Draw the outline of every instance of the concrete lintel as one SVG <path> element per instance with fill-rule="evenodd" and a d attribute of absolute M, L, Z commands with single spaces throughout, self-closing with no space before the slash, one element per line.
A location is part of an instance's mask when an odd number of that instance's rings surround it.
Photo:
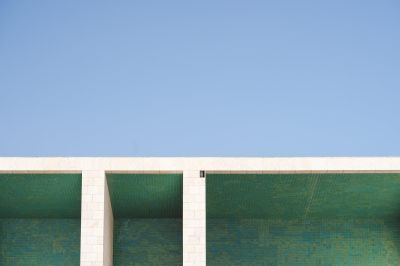
<path fill-rule="evenodd" d="M 259 171 L 282 172 L 341 172 L 345 171 L 362 172 L 400 171 L 400 157 L 287 157 L 240 157 L 236 158 L 232 157 L 119 157 L 113 157 L 109 158 L 105 157 L 45 157 L 41 158 L 35 157 L 0 157 L 0 172 L 28 171 L 67 171 L 104 170 L 108 172 L 115 171 L 178 171 L 194 169 L 198 169 L 210 171 Z"/>

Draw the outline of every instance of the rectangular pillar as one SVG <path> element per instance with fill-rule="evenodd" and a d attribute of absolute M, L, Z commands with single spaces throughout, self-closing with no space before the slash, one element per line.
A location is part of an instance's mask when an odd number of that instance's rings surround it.
<path fill-rule="evenodd" d="M 105 187 L 104 200 L 105 198 L 104 205 L 104 236 L 103 240 L 104 245 L 103 254 L 103 265 L 112 266 L 113 264 L 113 221 L 114 221 L 111 202 L 110 196 L 108 188 L 107 180 L 105 177 Z"/>
<path fill-rule="evenodd" d="M 185 170 L 183 173 L 183 266 L 206 266 L 206 189 L 205 178 L 200 177 L 200 170 Z"/>
<path fill-rule="evenodd" d="M 113 222 L 113 217 L 111 204 L 107 184 L 105 173 L 104 171 L 82 171 L 82 196 L 81 219 L 81 256 L 80 261 L 82 266 L 112 266 Z"/>

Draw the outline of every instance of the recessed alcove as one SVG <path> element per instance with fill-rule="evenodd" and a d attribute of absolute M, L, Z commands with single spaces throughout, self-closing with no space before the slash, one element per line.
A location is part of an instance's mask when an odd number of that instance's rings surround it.
<path fill-rule="evenodd" d="M 113 251 L 113 266 L 126 265 L 182 265 L 182 173 L 167 173 L 159 174 L 145 173 L 133 174 L 107 173 L 107 179 L 114 218 Z"/>
<path fill-rule="evenodd" d="M 81 174 L 58 174 L 48 173 L 44 174 L 38 173 L 33 174 L 1 173 L 0 178 L 0 265 L 79 265 L 80 255 L 81 179 Z"/>
<path fill-rule="evenodd" d="M 400 174 L 394 173 L 281 174 L 216 174 L 209 173 L 206 180 L 207 224 L 207 265 L 400 265 Z"/>

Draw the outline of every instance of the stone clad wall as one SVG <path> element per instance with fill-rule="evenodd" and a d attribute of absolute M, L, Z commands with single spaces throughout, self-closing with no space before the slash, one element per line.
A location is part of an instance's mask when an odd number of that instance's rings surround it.
<path fill-rule="evenodd" d="M 193 266 L 202 265 L 206 265 L 206 252 L 205 248 L 206 238 L 206 218 L 205 179 L 200 177 L 200 170 L 188 170 L 183 172 L 183 259 L 184 265 Z"/>
<path fill-rule="evenodd" d="M 106 212 L 105 203 L 106 199 L 105 194 L 106 188 L 105 171 L 82 171 L 82 183 L 81 232 L 81 265 L 88 266 L 110 265 L 105 263 L 106 261 L 110 261 L 109 258 L 104 258 L 105 251 L 104 253 L 105 246 L 110 245 L 105 243 L 105 210 Z"/>

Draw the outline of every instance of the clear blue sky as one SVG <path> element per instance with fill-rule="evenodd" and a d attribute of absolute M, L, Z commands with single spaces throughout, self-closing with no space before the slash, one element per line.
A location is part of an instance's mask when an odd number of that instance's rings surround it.
<path fill-rule="evenodd" d="M 400 1 L 355 1 L 342 0 L 332 1 L 78 1 L 20 1 L 2 0 L 0 7 L 0 156 L 367 156 L 400 155 Z"/>

